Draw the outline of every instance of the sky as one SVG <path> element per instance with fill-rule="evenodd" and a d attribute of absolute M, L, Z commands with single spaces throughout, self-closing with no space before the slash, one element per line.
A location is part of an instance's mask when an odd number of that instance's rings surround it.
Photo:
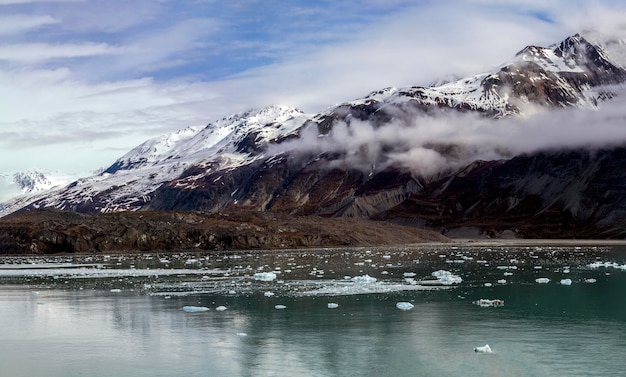
<path fill-rule="evenodd" d="M 452 74 L 462 76 L 489 71 L 510 59 L 527 44 L 548 46 L 584 29 L 619 27 L 626 18 L 626 1 L 598 0 L 532 0 L 524 1 L 476 0 L 458 1 L 436 0 L 187 0 L 0 0 L 0 175 L 34 168 L 84 175 L 113 163 L 116 159 L 146 139 L 191 126 L 203 126 L 226 115 L 273 104 L 294 106 L 308 113 L 317 113 L 334 104 L 358 98 L 380 88 L 425 85 Z"/>

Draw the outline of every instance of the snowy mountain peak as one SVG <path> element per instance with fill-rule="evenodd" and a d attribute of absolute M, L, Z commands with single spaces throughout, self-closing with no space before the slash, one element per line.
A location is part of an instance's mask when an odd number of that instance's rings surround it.
<path fill-rule="evenodd" d="M 27 193 L 37 191 L 41 191 L 46 190 L 52 187 L 53 183 L 42 172 L 35 170 L 30 170 L 30 171 L 14 173 L 13 177 L 13 181 L 18 187 L 22 192 Z"/>

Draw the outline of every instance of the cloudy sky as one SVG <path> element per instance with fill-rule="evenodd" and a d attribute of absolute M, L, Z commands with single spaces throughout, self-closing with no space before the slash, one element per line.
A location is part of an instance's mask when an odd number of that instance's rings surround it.
<path fill-rule="evenodd" d="M 83 174 L 108 165 L 138 143 L 155 136 L 190 126 L 201 126 L 230 113 L 277 103 L 294 106 L 312 114 L 336 103 L 361 97 L 372 91 L 390 86 L 425 85 L 448 74 L 467 75 L 494 69 L 528 44 L 549 45 L 585 28 L 610 27 L 626 19 L 624 1 L 554 0 L 503 1 L 495 0 L 318 0 L 0 0 L 0 174 L 36 168 Z"/>

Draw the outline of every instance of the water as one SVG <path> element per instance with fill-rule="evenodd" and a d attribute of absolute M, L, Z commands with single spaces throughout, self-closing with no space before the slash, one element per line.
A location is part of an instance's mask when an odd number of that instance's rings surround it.
<path fill-rule="evenodd" d="M 582 247 L 473 247 L 369 248 L 213 255 L 192 254 L 27 258 L 0 258 L 0 376 L 566 376 L 614 376 L 626 371 L 626 301 L 622 298 L 626 285 L 626 254 L 623 249 Z M 460 284 L 442 285 L 434 282 L 433 271 L 446 270 L 463 279 Z M 481 307 L 472 303 L 480 299 L 504 299 L 501 307 Z M 256 272 L 275 272 L 276 280 L 262 281 L 253 279 Z M 181 310 L 185 306 L 207 307 L 211 310 L 191 314 Z M 395 307 L 398 301 L 411 302 L 415 308 L 404 312 Z M 616 267 L 589 268 L 596 261 L 617 263 Z M 474 348 L 489 344 L 493 354 L 474 353 Z M 535 282 L 541 276 L 552 280 L 546 285 Z M 570 286 L 558 284 L 564 277 L 573 280 Z M 328 309 L 328 303 L 338 303 L 337 309 Z"/>

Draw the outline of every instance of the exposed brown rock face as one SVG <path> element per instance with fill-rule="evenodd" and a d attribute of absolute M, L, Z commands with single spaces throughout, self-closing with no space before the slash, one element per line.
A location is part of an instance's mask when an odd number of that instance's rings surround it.
<path fill-rule="evenodd" d="M 353 219 L 325 219 L 317 217 L 289 217 L 258 213 L 222 215 L 193 212 L 131 212 L 95 215 L 90 215 L 52 210 L 32 210 L 0 219 L 0 253 L 18 254 L 82 253 L 156 251 L 258 249 L 279 249 L 309 247 L 354 246 L 415 243 L 431 241 L 444 242 L 448 239 L 436 233 L 382 222 Z"/>

